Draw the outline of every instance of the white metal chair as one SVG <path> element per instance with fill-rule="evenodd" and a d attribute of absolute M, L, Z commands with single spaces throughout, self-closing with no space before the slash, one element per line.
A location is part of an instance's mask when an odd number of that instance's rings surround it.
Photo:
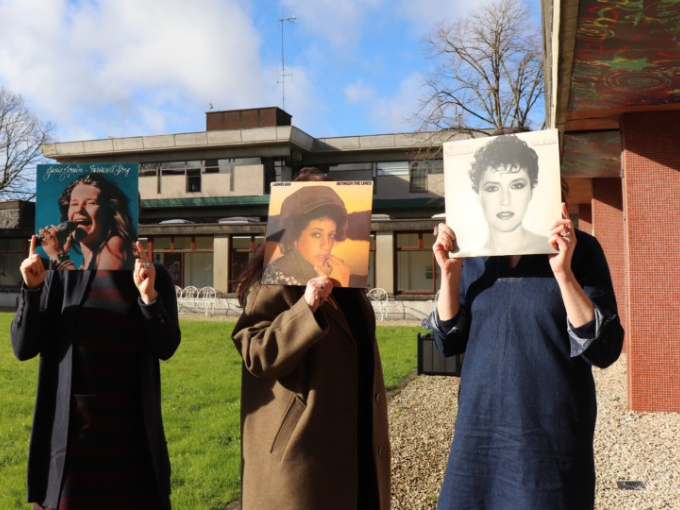
<path fill-rule="evenodd" d="M 380 313 L 380 321 L 384 320 L 386 313 L 386 307 L 388 300 L 388 294 L 384 289 L 380 288 L 373 288 L 366 294 L 371 302 L 374 303 L 374 310 L 376 305 Z"/>
<path fill-rule="evenodd" d="M 197 294 L 197 300 L 196 298 L 197 306 L 203 307 L 205 315 L 208 315 L 208 311 L 210 310 L 210 314 L 214 313 L 215 304 L 216 300 L 216 291 L 213 287 L 207 286 L 200 289 Z"/>
<path fill-rule="evenodd" d="M 181 292 L 180 297 L 178 303 L 178 308 L 192 309 L 196 309 L 196 303 L 198 295 L 198 289 L 194 286 L 186 286 Z"/>

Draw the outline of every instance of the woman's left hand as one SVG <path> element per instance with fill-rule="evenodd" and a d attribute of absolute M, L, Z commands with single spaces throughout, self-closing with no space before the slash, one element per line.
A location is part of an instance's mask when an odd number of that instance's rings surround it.
<path fill-rule="evenodd" d="M 562 218 L 555 221 L 551 230 L 551 235 L 549 239 L 549 243 L 554 249 L 558 250 L 558 253 L 550 255 L 550 265 L 556 277 L 563 276 L 569 276 L 571 273 L 571 264 L 573 255 L 577 242 L 573 227 L 572 221 L 570 220 L 566 204 L 562 202 Z"/>
<path fill-rule="evenodd" d="M 134 282 L 140 292 L 140 296 L 144 303 L 147 304 L 157 299 L 158 294 L 155 288 L 155 278 L 156 274 L 154 266 L 150 256 L 150 251 L 148 255 L 141 243 L 137 240 L 136 245 L 140 256 L 135 261 L 135 267 L 133 273 Z"/>
<path fill-rule="evenodd" d="M 341 259 L 333 255 L 328 255 L 323 266 L 315 266 L 316 273 L 320 276 L 328 276 L 332 279 L 334 286 L 343 287 L 349 287 L 350 271 L 349 266 Z M 330 268 L 330 272 L 326 269 Z"/>

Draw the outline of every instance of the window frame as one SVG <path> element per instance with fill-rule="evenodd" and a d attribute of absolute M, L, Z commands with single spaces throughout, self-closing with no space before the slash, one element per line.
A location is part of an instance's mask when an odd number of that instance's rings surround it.
<path fill-rule="evenodd" d="M 425 241 L 424 236 L 433 236 L 432 232 L 426 231 L 401 231 L 394 233 L 394 246 L 393 250 L 394 262 L 394 282 L 395 294 L 400 295 L 427 295 L 436 294 L 438 289 L 440 276 L 439 269 L 431 247 L 434 242 Z M 400 287 L 400 252 L 430 252 L 432 268 L 431 273 L 432 288 L 428 290 L 402 290 Z M 413 235 L 417 235 L 417 246 L 409 246 L 399 247 L 399 240 L 401 235 Z"/>

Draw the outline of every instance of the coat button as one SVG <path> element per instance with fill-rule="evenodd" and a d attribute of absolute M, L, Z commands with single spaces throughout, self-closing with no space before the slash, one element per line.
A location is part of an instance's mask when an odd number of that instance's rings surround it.
<path fill-rule="evenodd" d="M 376 393 L 375 396 L 376 403 L 377 402 L 381 401 L 380 400 L 380 393 Z"/>
<path fill-rule="evenodd" d="M 378 450 L 378 455 L 381 456 L 382 454 L 383 449 L 382 445 L 379 445 Z"/>

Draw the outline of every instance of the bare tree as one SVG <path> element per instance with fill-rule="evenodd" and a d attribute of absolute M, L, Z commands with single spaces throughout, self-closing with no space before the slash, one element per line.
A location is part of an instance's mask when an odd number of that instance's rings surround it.
<path fill-rule="evenodd" d="M 451 23 L 440 23 L 426 38 L 427 53 L 436 62 L 436 68 L 424 84 L 427 92 L 421 101 L 419 110 L 412 119 L 420 123 L 422 132 L 435 131 L 441 136 L 459 133 L 487 135 L 512 130 L 522 130 L 530 127 L 530 113 L 544 93 L 544 77 L 541 27 L 532 22 L 523 0 L 494 0 L 483 4 L 471 15 Z"/>
<path fill-rule="evenodd" d="M 40 151 L 40 146 L 51 140 L 52 123 L 41 122 L 26 106 L 21 96 L 0 88 L 0 199 L 31 199 L 35 196 L 34 177 L 36 164 L 44 159 Z"/>

